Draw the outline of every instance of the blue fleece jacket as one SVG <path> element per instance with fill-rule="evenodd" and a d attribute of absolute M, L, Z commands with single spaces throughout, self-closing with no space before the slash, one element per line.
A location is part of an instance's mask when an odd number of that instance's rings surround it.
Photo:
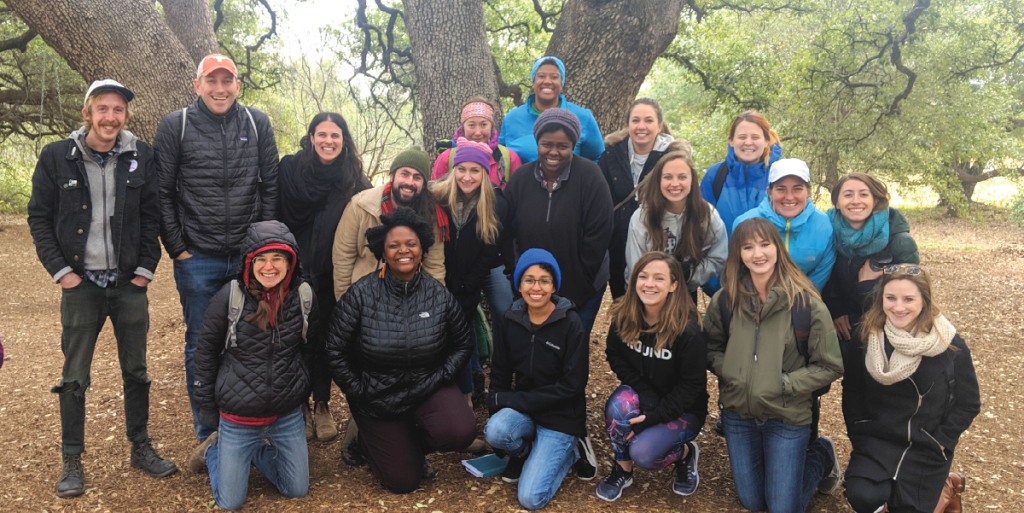
<path fill-rule="evenodd" d="M 533 109 L 534 99 L 534 94 L 530 94 L 525 103 L 513 109 L 506 114 L 502 122 L 498 142 L 518 154 L 524 164 L 537 160 L 538 152 L 537 143 L 533 133 L 534 124 L 541 113 Z M 567 101 L 564 95 L 560 95 L 559 107 L 569 110 L 578 117 L 581 127 L 581 135 L 573 153 L 597 162 L 605 150 L 603 139 L 595 118 L 590 110 Z"/>
<path fill-rule="evenodd" d="M 753 164 L 746 164 L 738 160 L 731 145 L 727 146 L 727 156 L 725 161 L 714 164 L 707 170 L 700 184 L 701 196 L 717 209 L 731 236 L 735 219 L 746 212 L 757 207 L 766 196 L 766 192 L 770 165 L 780 159 L 782 150 L 780 145 L 776 143 L 771 146 L 768 166 L 761 161 Z M 720 197 L 716 200 L 712 188 L 718 172 L 728 172 L 727 177 L 722 187 Z"/>
<path fill-rule="evenodd" d="M 801 213 L 795 217 L 788 220 L 774 211 L 767 196 L 757 208 L 752 209 L 736 218 L 732 228 L 745 220 L 758 217 L 768 220 L 776 226 L 791 257 L 797 265 L 808 277 L 819 291 L 822 291 L 829 278 L 836 257 L 833 242 L 833 229 L 829 217 L 816 208 L 810 199 Z"/>

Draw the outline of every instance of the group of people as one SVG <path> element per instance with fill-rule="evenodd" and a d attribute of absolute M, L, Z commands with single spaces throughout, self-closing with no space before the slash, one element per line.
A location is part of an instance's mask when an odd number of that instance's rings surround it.
<path fill-rule="evenodd" d="M 436 474 L 424 457 L 435 450 L 480 454 L 490 447 L 507 459 L 501 479 L 516 484 L 519 503 L 528 510 L 544 508 L 572 468 L 579 479 L 594 480 L 599 470 L 585 419 L 591 331 L 607 287 L 613 298 L 605 353 L 619 385 L 605 402 L 605 425 L 615 458 L 596 490 L 598 498 L 615 502 L 633 482 L 633 471 L 675 467 L 674 493 L 691 496 L 699 485 L 697 438 L 708 416 L 707 370 L 718 378 L 718 416 L 739 501 L 750 511 L 804 512 L 815 492 L 833 493 L 845 484 L 845 500 L 856 512 L 939 512 L 963 490 L 963 476 L 950 472 L 955 444 L 981 407 L 969 349 L 932 300 L 931 284 L 902 213 L 889 206 L 886 184 L 865 173 L 850 173 L 832 189 L 833 208 L 822 214 L 811 201 L 810 169 L 798 159 L 782 159 L 779 138 L 759 112 L 743 112 L 729 126 L 726 159 L 705 171 L 702 181 L 689 144 L 671 135 L 657 101 L 641 97 L 627 109 L 624 129 L 603 138 L 591 112 L 564 99 L 565 64 L 553 56 L 541 57 L 532 69 L 533 94 L 498 125 L 495 105 L 480 96 L 464 103 L 452 147 L 433 160 L 414 147 L 394 157 L 387 182 L 375 187 L 368 181 L 348 125 L 339 113 L 314 116 L 296 154 L 279 158 L 268 116 L 236 101 L 240 85 L 233 61 L 217 53 L 201 60 L 195 77 L 196 101 L 162 119 L 152 147 L 125 130 L 134 93 L 113 79 L 94 82 L 85 95 L 83 128 L 44 148 L 35 171 L 28 219 L 39 257 L 61 292 L 63 374 L 54 391 L 60 402 L 63 466 L 56 490 L 60 498 L 84 494 L 84 398 L 97 334 L 110 316 L 121 362 L 131 464 L 156 478 L 171 475 L 178 467 L 157 454 L 148 435 L 149 380 L 146 373 L 147 289 L 164 248 L 172 260 L 185 323 L 186 381 L 198 445 L 187 465 L 194 472 L 208 472 L 217 506 L 237 510 L 246 499 L 250 466 L 255 466 L 286 497 L 306 496 L 309 483 L 307 442 L 341 435 L 329 408 L 332 380 L 342 390 L 351 413 L 340 454 L 346 465 L 368 465 L 387 490 L 409 494 Z M 842 375 L 843 416 L 853 450 L 844 476 L 832 439 L 817 434 L 819 398 Z M 494 336 L 489 381 L 483 375 L 474 326 L 481 297 L 488 302 Z M 480 440 L 473 410 L 475 395 L 490 413 Z M 700 288 L 711 298 L 703 318 L 696 307 Z"/>

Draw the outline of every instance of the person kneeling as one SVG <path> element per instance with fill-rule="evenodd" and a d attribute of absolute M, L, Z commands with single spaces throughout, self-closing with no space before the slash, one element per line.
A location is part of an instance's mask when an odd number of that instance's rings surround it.
<path fill-rule="evenodd" d="M 311 386 L 309 372 L 315 352 L 315 344 L 306 340 L 306 335 L 316 333 L 318 310 L 313 290 L 300 279 L 296 241 L 285 225 L 277 221 L 265 221 L 250 225 L 242 253 L 243 263 L 241 276 L 223 287 L 212 299 L 204 316 L 195 357 L 195 396 L 199 406 L 202 425 L 220 427 L 197 448 L 188 465 L 196 474 L 208 468 L 214 499 L 221 509 L 232 510 L 240 508 L 246 499 L 250 469 L 253 464 L 284 496 L 298 498 L 307 495 L 309 480 L 308 454 L 300 405 L 306 402 Z"/>
<path fill-rule="evenodd" d="M 605 420 L 616 459 L 611 472 L 597 487 L 596 495 L 607 502 L 615 501 L 632 482 L 634 464 L 646 470 L 660 470 L 671 464 L 677 465 L 673 491 L 682 496 L 692 495 L 699 482 L 697 467 L 699 452 L 694 440 L 706 420 L 708 401 L 706 367 L 707 347 L 698 321 L 696 309 L 687 290 L 682 267 L 674 257 L 661 251 L 652 251 L 641 256 L 634 266 L 625 296 L 610 308 L 611 326 L 607 340 L 606 355 L 611 368 L 622 383 L 607 400 Z"/>
<path fill-rule="evenodd" d="M 585 436 L 585 389 L 589 374 L 589 347 L 576 306 L 570 300 L 554 295 L 561 283 L 561 274 L 555 258 L 545 250 L 534 248 L 521 254 L 514 273 L 514 280 L 522 295 L 505 314 L 504 335 L 493 348 L 488 405 L 491 416 L 484 429 L 485 439 L 493 448 L 504 450 L 511 457 L 502 477 L 505 482 L 518 483 L 518 500 L 526 510 L 542 509 L 553 497 L 569 469 L 579 458 L 577 440 Z"/>

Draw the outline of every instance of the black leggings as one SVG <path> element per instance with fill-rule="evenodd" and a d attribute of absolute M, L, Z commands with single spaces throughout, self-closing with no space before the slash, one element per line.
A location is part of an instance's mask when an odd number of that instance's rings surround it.
<path fill-rule="evenodd" d="M 856 513 L 873 513 L 880 510 L 890 500 L 892 493 L 892 480 L 886 480 L 879 482 L 860 477 L 846 477 L 845 482 L 845 495 L 850 506 Z M 888 509 L 889 513 L 932 513 L 931 511 L 923 512 L 909 506 L 895 506 Z"/>
<path fill-rule="evenodd" d="M 328 279 L 326 285 L 322 285 L 315 290 L 319 311 L 319 323 L 313 340 L 317 343 L 316 356 L 310 376 L 312 387 L 311 395 L 314 402 L 329 402 L 331 393 L 332 376 L 327 364 L 327 360 L 325 352 L 325 343 L 336 302 L 332 283 Z"/>

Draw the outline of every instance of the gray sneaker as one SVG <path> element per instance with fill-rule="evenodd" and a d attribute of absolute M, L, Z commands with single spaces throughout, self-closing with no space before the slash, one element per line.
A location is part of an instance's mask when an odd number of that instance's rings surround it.
<path fill-rule="evenodd" d="M 613 462 L 611 473 L 603 479 L 598 485 L 596 491 L 596 495 L 601 499 L 609 502 L 613 502 L 621 497 L 623 490 L 633 484 L 633 474 L 624 470 L 617 462 Z"/>
<path fill-rule="evenodd" d="M 676 463 L 676 476 L 673 483 L 673 492 L 682 496 L 688 496 L 693 494 L 699 485 L 698 463 L 699 457 L 699 450 L 695 442 L 692 441 L 687 443 L 689 447 L 689 452 L 686 458 Z"/>
<path fill-rule="evenodd" d="M 817 493 L 829 495 L 837 491 L 843 482 L 843 478 L 841 469 L 834 443 L 830 438 L 826 436 L 819 437 L 826 445 L 831 454 L 833 461 L 833 466 L 829 474 L 820 481 L 817 487 Z"/>

